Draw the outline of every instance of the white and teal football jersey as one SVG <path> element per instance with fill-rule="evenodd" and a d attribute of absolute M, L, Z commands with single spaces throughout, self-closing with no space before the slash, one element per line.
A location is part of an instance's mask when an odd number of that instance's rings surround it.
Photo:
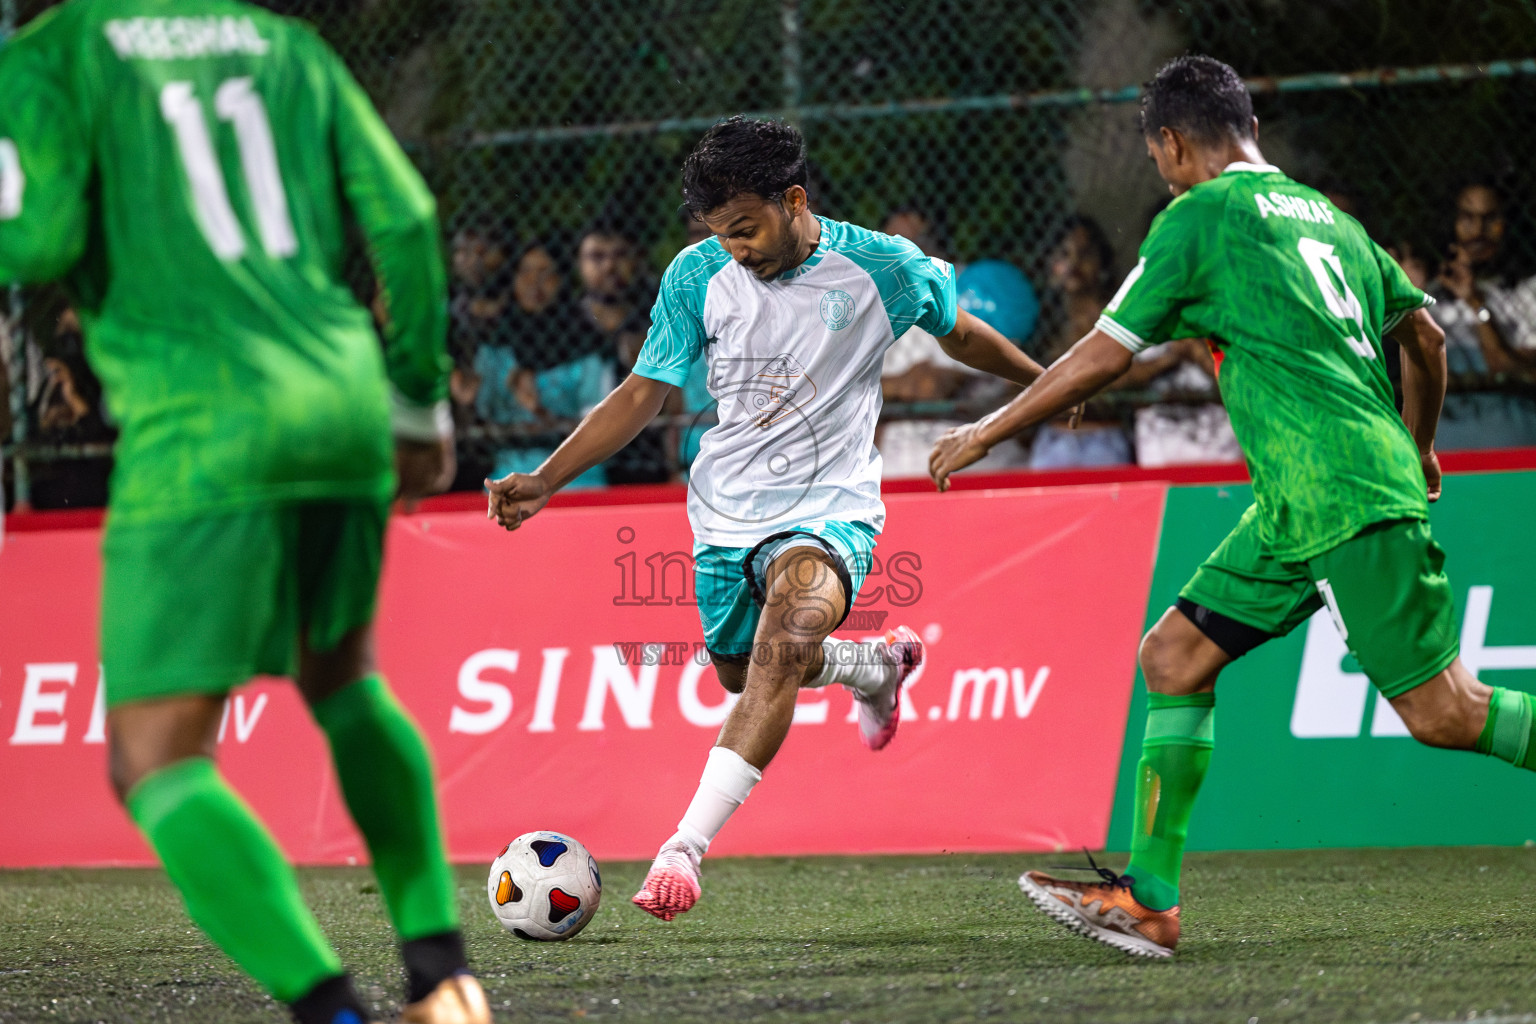
<path fill-rule="evenodd" d="M 881 404 L 880 376 L 885 351 L 913 325 L 940 337 L 953 331 L 957 315 L 955 275 L 949 263 L 928 257 L 907 240 L 821 217 L 821 241 L 807 262 L 768 282 L 735 263 L 717 239 L 711 238 L 680 252 L 663 276 L 650 330 L 634 370 L 637 374 L 683 387 L 696 360 L 708 361 L 708 390 L 718 403 L 719 422 L 704 434 L 690 477 L 689 516 L 696 537 L 701 543 L 745 547 L 770 534 L 817 520 L 863 522 L 880 531 L 885 517 L 880 495 L 881 460 L 873 440 Z"/>

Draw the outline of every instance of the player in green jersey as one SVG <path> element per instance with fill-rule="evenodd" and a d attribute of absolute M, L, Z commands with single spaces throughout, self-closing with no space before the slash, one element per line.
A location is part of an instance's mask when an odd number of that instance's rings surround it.
<path fill-rule="evenodd" d="M 1424 309 L 1430 302 L 1351 217 L 1263 161 L 1249 94 L 1230 66 L 1196 55 L 1165 64 L 1147 87 L 1141 110 L 1148 151 L 1176 198 L 1154 223 L 1129 276 L 1093 330 L 1010 406 L 941 438 L 929 463 L 938 486 L 1000 441 L 1085 399 L 1124 373 L 1136 351 L 1171 338 L 1207 337 L 1221 356 L 1220 388 L 1252 473 L 1255 502 L 1142 642 L 1139 660 L 1149 691 L 1149 714 L 1138 772 L 1131 861 L 1125 873 L 1082 884 L 1029 871 L 1019 884 L 1044 911 L 1078 931 L 1131 954 L 1169 956 L 1179 937 L 1179 872 L 1190 812 L 1213 748 L 1214 687 L 1222 667 L 1271 638 L 1284 635 L 1325 606 L 1366 673 L 1422 743 L 1491 754 L 1525 768 L 1536 767 L 1532 695 L 1483 686 L 1460 661 L 1443 553 L 1430 536 L 1427 505 L 1441 490 L 1433 443 L 1446 380 L 1443 336 Z M 1404 407 L 1396 412 L 1380 343 L 1388 333 L 1402 345 Z"/>
<path fill-rule="evenodd" d="M 343 64 L 308 27 L 235 0 L 72 0 L 37 20 L 0 52 L 0 283 L 65 279 L 78 305 L 90 356 L 121 428 L 104 539 L 102 634 L 112 783 L 202 929 L 301 1022 L 361 1022 L 367 1014 L 271 836 L 220 776 L 212 760 L 225 693 L 256 674 L 293 675 L 330 745 L 345 801 L 369 848 L 382 894 L 403 946 L 409 1021 L 488 1022 L 484 995 L 467 971 L 426 742 L 373 665 L 372 621 L 389 502 L 397 489 L 409 499 L 439 488 L 452 471 L 451 431 L 446 417 L 445 278 L 433 198 Z M 387 352 L 342 278 L 345 215 L 354 216 L 371 248 L 387 311 Z"/>

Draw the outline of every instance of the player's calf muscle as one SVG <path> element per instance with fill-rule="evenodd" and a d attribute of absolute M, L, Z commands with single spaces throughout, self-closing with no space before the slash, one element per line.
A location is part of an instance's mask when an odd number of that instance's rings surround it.
<path fill-rule="evenodd" d="M 1414 738 L 1428 746 L 1452 749 L 1473 749 L 1488 719 L 1491 689 L 1472 675 L 1458 659 L 1451 666 L 1422 684 L 1392 699 L 1391 703 Z"/>

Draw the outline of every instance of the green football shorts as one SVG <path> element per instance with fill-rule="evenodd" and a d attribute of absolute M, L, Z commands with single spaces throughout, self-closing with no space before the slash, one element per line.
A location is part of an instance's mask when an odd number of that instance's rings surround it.
<path fill-rule="evenodd" d="M 1423 683 L 1448 667 L 1459 653 L 1450 584 L 1443 570 L 1445 555 L 1423 520 L 1401 519 L 1375 523 L 1331 549 L 1303 563 L 1283 563 L 1272 557 L 1258 537 L 1258 509 L 1250 506 L 1240 522 L 1179 593 L 1181 601 L 1208 609 L 1256 631 L 1259 636 L 1235 650 L 1212 635 L 1234 658 L 1264 640 L 1287 634 L 1326 605 L 1346 644 L 1370 679 L 1389 700 Z"/>
<path fill-rule="evenodd" d="M 388 503 L 348 501 L 264 505 L 173 521 L 108 525 L 105 533 L 101 647 L 108 705 L 190 694 L 220 695 L 256 675 L 293 676 L 301 635 L 316 652 L 332 649 L 347 633 L 373 620 L 389 508 Z"/>

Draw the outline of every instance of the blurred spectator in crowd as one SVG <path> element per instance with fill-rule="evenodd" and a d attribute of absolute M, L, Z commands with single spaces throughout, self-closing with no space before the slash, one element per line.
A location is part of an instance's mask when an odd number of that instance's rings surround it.
<path fill-rule="evenodd" d="M 1047 267 L 1049 283 L 1056 305 L 1056 329 L 1043 347 L 1039 361 L 1048 366 L 1092 330 L 1115 288 L 1114 252 L 1106 234 L 1094 219 L 1076 214 L 1068 219 L 1050 256 Z M 1041 425 L 1030 448 L 1029 465 L 1031 469 L 1059 469 L 1127 464 L 1133 462 L 1131 442 L 1120 421 L 1093 415 L 1091 407 L 1075 430 L 1063 419 Z"/>
<path fill-rule="evenodd" d="M 538 436 L 542 427 L 549 433 L 561 433 L 598 403 L 615 384 L 607 339 L 588 325 L 562 294 L 565 277 L 549 244 L 536 240 L 525 245 L 509 266 L 510 290 L 494 336 L 485 338 L 475 353 L 471 370 L 460 375 L 455 398 L 470 405 L 489 431 L 504 428 L 491 449 L 489 474 L 494 477 L 535 470 L 554 449 L 553 438 Z M 603 467 L 594 467 L 569 486 L 578 487 L 602 486 L 607 482 Z M 508 437 L 513 427 L 526 441 Z"/>
<path fill-rule="evenodd" d="M 581 284 L 580 309 L 587 323 L 610 340 L 616 362 L 625 373 L 632 368 L 649 326 L 647 294 L 639 279 L 639 245 L 633 235 L 616 221 L 602 220 L 591 226 L 582 235 L 577 246 L 577 265 Z"/>
<path fill-rule="evenodd" d="M 1536 373 L 1536 276 L 1523 275 L 1516 268 L 1508 241 L 1505 197 L 1496 186 L 1482 180 L 1465 185 L 1456 193 L 1450 242 L 1444 259 L 1432 273 L 1428 263 L 1408 246 L 1400 246 L 1395 253 L 1410 278 L 1437 299 L 1430 313 L 1446 333 L 1448 367 L 1453 377 L 1461 376 L 1463 385 L 1494 375 L 1529 377 Z M 1443 450 L 1536 445 L 1536 402 L 1529 395 L 1456 389 L 1448 394 L 1436 444 Z"/>
<path fill-rule="evenodd" d="M 460 438 L 458 465 L 453 486 L 454 490 L 478 490 L 492 466 L 484 446 L 472 442 L 479 423 L 476 399 L 480 379 L 475 369 L 477 354 L 486 346 L 508 346 L 512 304 L 512 237 L 509 226 L 493 221 L 479 221 L 460 230 L 453 237 L 451 259 L 449 353 L 455 365 L 449 381 L 456 429 Z"/>
<path fill-rule="evenodd" d="M 579 315 L 583 324 L 603 337 L 618 375 L 628 374 L 634 364 L 649 328 L 649 313 L 655 290 L 641 273 L 640 248 L 637 238 L 618 218 L 605 216 L 586 229 L 577 246 L 577 267 L 582 290 L 579 300 Z M 670 448 L 665 427 L 649 427 L 604 465 L 609 483 L 643 483 L 664 482 L 672 476 Z"/>
<path fill-rule="evenodd" d="M 996 399 L 1006 393 L 1006 384 L 948 357 L 934 336 L 915 326 L 897 339 L 887 351 L 882 369 L 882 395 L 888 403 L 917 403 Z M 928 476 L 928 457 L 937 438 L 961 421 L 953 419 L 912 419 L 883 421 L 877 432 L 877 444 L 882 456 L 882 475 L 888 479 Z M 914 204 L 892 209 L 881 225 L 882 232 L 907 238 L 929 257 L 946 259 L 943 221 Z M 987 303 L 988 310 L 960 303 L 1016 342 L 1021 342 L 1034 324 L 1004 323 L 998 315 L 1020 304 L 1008 301 L 1016 296 L 1002 296 Z M 968 471 L 994 471 L 1022 464 L 1024 455 L 1016 440 L 1010 439 L 997 446 Z M 1032 296 L 1032 289 L 1016 268 L 1000 264 L 1015 273 Z"/>
<path fill-rule="evenodd" d="M 943 216 L 916 204 L 906 204 L 890 210 L 879 229 L 886 234 L 907 238 L 928 256 L 950 261 L 948 233 Z"/>
<path fill-rule="evenodd" d="M 58 318 L 50 341 L 41 347 L 40 371 L 29 396 L 29 440 L 45 446 L 106 446 L 116 437 L 104 411 L 101 384 L 86 363 L 80 323 L 73 309 L 65 308 Z M 109 454 L 87 455 L 29 462 L 29 481 L 33 509 L 105 506 L 112 461 Z"/>
<path fill-rule="evenodd" d="M 1477 183 L 1462 188 L 1456 197 L 1453 236 L 1448 255 L 1430 289 L 1442 306 L 1438 319 L 1449 334 L 1453 324 L 1457 330 L 1456 346 L 1480 353 L 1486 369 L 1494 373 L 1512 373 L 1536 364 L 1536 276 L 1521 278 L 1512 265 L 1512 255 L 1506 243 L 1507 226 L 1504 197 L 1493 185 Z"/>

